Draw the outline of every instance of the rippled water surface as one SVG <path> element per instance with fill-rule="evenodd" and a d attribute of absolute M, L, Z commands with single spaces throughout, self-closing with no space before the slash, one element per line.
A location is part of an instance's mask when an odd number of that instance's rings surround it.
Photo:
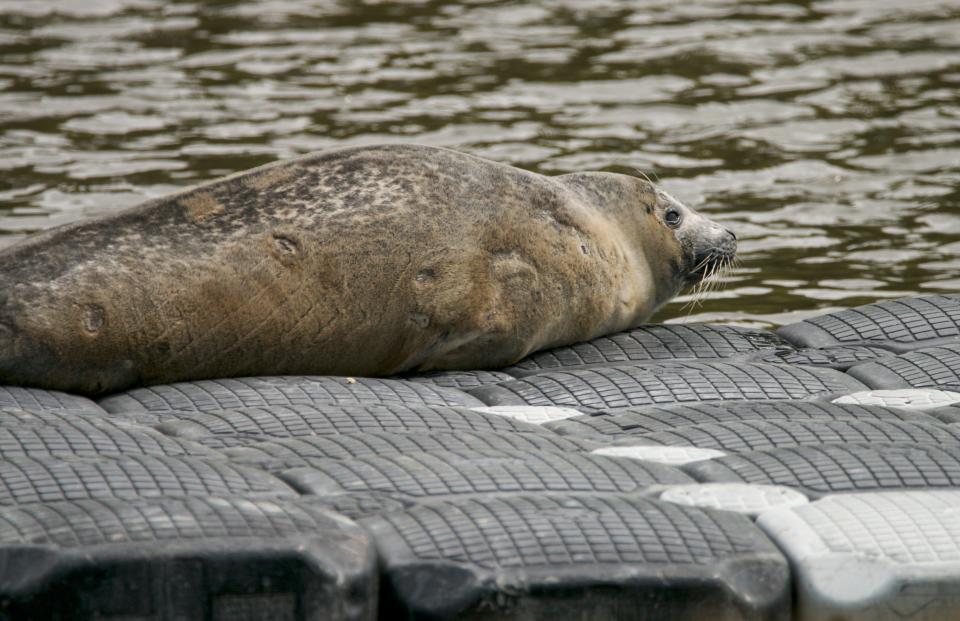
<path fill-rule="evenodd" d="M 909 294 L 960 291 L 960 0 L 830 0 L 819 2 L 544 0 L 536 2 L 268 0 L 242 2 L 134 0 L 0 0 L 0 247 L 29 232 L 124 207 L 178 188 L 273 160 L 338 145 L 407 141 L 452 147 L 547 174 L 593 169 L 650 174 L 677 197 L 723 221 L 740 235 L 743 266 L 700 307 L 683 309 L 682 298 L 658 316 L 762 325 L 782 324 L 815 312 Z"/>

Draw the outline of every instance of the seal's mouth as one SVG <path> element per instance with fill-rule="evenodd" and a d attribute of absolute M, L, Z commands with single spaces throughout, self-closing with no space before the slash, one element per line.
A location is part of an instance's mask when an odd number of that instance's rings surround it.
<path fill-rule="evenodd" d="M 695 245 L 690 254 L 691 257 L 684 284 L 688 286 L 697 285 L 715 276 L 723 274 L 727 268 L 732 266 L 736 262 L 737 239 L 735 234 L 730 230 L 719 227 L 715 227 L 720 238 L 716 235 L 700 244 Z"/>
<path fill-rule="evenodd" d="M 704 254 L 695 256 L 692 262 L 693 267 L 687 272 L 686 285 L 694 285 L 704 281 L 713 276 L 721 274 L 729 267 L 734 265 L 736 253 L 735 249 L 728 250 L 723 248 L 719 249 L 715 248 Z"/>

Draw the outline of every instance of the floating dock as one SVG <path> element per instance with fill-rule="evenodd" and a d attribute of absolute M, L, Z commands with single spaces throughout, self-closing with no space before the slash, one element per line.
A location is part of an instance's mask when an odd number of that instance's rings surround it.
<path fill-rule="evenodd" d="M 30 388 L 0 387 L 0 619 L 392 620 L 397 619 L 569 620 L 656 619 L 940 620 L 960 618 L 960 294 L 887 301 L 817 317 L 772 331 L 706 324 L 652 325 L 533 355 L 506 369 L 438 373 L 386 379 L 331 377 L 260 377 L 197 381 L 135 389 L 98 400 Z"/>

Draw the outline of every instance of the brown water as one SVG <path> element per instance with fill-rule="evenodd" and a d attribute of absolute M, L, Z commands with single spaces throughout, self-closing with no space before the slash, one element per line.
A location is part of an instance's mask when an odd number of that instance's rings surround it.
<path fill-rule="evenodd" d="M 770 326 L 824 311 L 912 293 L 960 292 L 960 0 L 830 0 L 819 2 L 544 0 L 530 2 L 289 0 L 174 2 L 159 0 L 0 0 L 0 248 L 32 231 L 124 207 L 181 187 L 273 160 L 337 145 L 408 141 L 456 148 L 551 175 L 580 170 L 642 171 L 658 178 L 670 193 L 731 226 L 741 238 L 742 266 L 690 318 Z M 681 301 L 666 308 L 659 319 L 687 316 Z"/>

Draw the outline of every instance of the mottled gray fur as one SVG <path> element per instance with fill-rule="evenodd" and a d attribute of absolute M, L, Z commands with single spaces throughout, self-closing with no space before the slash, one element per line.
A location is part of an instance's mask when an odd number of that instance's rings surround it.
<path fill-rule="evenodd" d="M 641 322 L 689 282 L 695 251 L 661 220 L 673 201 L 639 178 L 590 172 L 549 178 L 449 150 L 407 144 L 326 151 L 236 174 L 102 218 L 47 231 L 0 252 L 0 383 L 28 385 L 92 394 L 112 392 L 135 385 L 191 379 L 262 374 L 320 374 L 383 375 L 414 369 L 494 367 L 509 364 L 536 349 L 589 338 Z M 726 240 L 688 209 L 690 231 L 708 247 L 720 247 Z"/>

